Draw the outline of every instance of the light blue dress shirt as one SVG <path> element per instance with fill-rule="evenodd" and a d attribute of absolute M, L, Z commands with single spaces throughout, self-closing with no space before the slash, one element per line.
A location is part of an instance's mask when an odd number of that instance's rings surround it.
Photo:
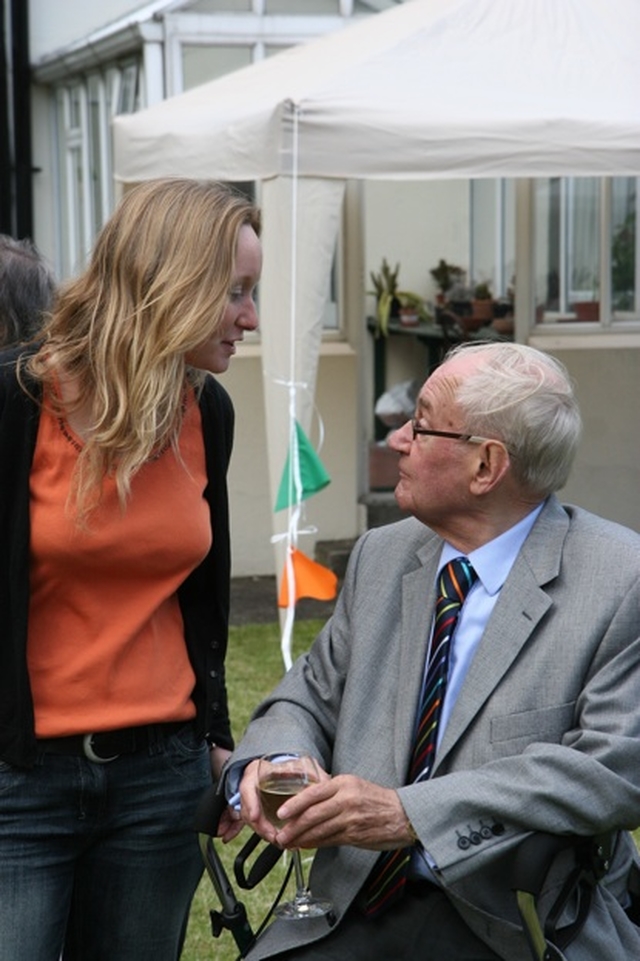
<path fill-rule="evenodd" d="M 460 613 L 451 648 L 446 694 L 438 731 L 439 744 L 477 646 L 480 641 L 503 586 L 520 550 L 542 509 L 541 504 L 508 531 L 467 555 L 477 574 L 478 578 L 468 594 Z M 439 571 L 454 558 L 461 556 L 460 552 L 446 542 L 442 551 Z"/>

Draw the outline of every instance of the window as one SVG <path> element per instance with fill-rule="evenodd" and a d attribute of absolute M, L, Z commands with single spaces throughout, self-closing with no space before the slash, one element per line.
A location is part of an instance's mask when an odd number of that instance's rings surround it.
<path fill-rule="evenodd" d="M 96 235 L 110 214 L 113 204 L 110 120 L 115 113 L 132 112 L 140 107 L 140 67 L 137 60 L 79 78 L 75 83 L 58 86 L 56 100 L 56 116 L 58 131 L 60 182 L 59 214 L 64 242 L 60 248 L 58 272 L 64 277 L 74 274 L 83 267 Z"/>
<path fill-rule="evenodd" d="M 266 0 L 265 7 L 266 14 L 289 14 L 294 13 L 298 15 L 323 14 L 337 14 L 339 11 L 339 0 L 296 0 L 295 7 L 290 0 Z"/>
<path fill-rule="evenodd" d="M 534 247 L 536 323 L 587 323 L 611 329 L 629 321 L 636 323 L 640 320 L 637 284 L 638 270 L 637 208 L 638 200 L 638 180 L 634 178 L 552 178 L 534 181 Z"/>
<path fill-rule="evenodd" d="M 640 314 L 640 300 L 637 280 L 639 273 L 638 213 L 638 181 L 634 178 L 615 178 L 612 185 L 611 273 L 611 297 L 614 316 L 621 318 Z"/>
<path fill-rule="evenodd" d="M 199 45 L 183 43 L 181 47 L 182 53 L 183 89 L 187 90 L 251 64 L 252 60 L 252 47 L 247 45 L 228 45 L 224 46 L 211 44 Z"/>
<path fill-rule="evenodd" d="M 513 289 L 515 269 L 515 186 L 512 180 L 472 180 L 470 186 L 470 281 L 472 285 L 482 282 L 489 282 L 494 299 L 506 298 Z"/>

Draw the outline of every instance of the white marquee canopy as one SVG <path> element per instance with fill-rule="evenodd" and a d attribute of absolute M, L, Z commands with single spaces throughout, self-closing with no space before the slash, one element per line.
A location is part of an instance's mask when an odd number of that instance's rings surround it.
<path fill-rule="evenodd" d="M 299 173 L 303 176 L 346 178 L 425 178 L 637 174 L 640 170 L 640 4 L 635 0 L 407 0 L 395 8 L 201 86 L 137 114 L 115 119 L 116 178 L 132 182 L 168 173 L 239 180 L 266 179 L 291 172 L 292 113 L 295 105 L 299 112 Z"/>
<path fill-rule="evenodd" d="M 271 487 L 275 497 L 286 452 L 291 399 L 280 383 L 307 385 L 296 397 L 296 412 L 301 425 L 308 430 L 323 315 L 345 181 L 352 178 L 427 179 L 585 175 L 640 175 L 640 0 L 408 0 L 394 8 L 206 84 L 136 114 L 117 117 L 114 122 L 115 172 L 118 181 L 131 183 L 159 176 L 177 175 L 238 181 L 263 180 L 265 265 L 261 287 L 262 339 Z"/>

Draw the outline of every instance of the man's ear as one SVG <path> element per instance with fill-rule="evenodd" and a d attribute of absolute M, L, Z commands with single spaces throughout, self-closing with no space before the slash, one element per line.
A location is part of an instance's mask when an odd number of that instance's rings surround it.
<path fill-rule="evenodd" d="M 500 483 L 509 469 L 510 465 L 510 456 L 504 444 L 496 440 L 486 440 L 477 446 L 474 472 L 471 483 L 471 492 L 477 495 L 488 493 Z"/>

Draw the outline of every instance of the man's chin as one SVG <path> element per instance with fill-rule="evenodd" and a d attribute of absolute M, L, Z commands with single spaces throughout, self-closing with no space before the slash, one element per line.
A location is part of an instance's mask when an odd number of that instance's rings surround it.
<path fill-rule="evenodd" d="M 403 487 L 403 482 L 401 478 L 396 485 L 394 492 L 395 499 L 398 506 L 402 511 L 407 511 L 409 510 L 407 494 Z"/>

